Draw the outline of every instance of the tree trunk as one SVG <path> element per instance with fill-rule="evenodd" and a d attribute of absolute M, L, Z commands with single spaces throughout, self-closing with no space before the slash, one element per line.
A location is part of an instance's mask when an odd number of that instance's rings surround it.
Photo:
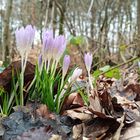
<path fill-rule="evenodd" d="M 10 25 L 10 18 L 12 10 L 12 6 L 13 0 L 7 0 L 6 8 L 4 20 L 4 24 L 3 39 L 3 58 L 4 64 L 8 64 L 10 61 L 10 30 L 9 25 L 10 27 L 9 23 Z"/>
<path fill-rule="evenodd" d="M 137 48 L 136 49 L 139 56 L 140 56 L 140 0 L 137 0 L 137 19 L 138 33 L 138 37 Z"/>
<path fill-rule="evenodd" d="M 65 0 L 62 0 L 62 4 L 61 5 L 63 13 L 62 11 L 59 19 L 59 34 L 64 34 L 64 27 L 65 15 L 66 9 L 65 8 L 66 4 L 65 6 L 66 2 Z"/>
<path fill-rule="evenodd" d="M 46 11 L 45 19 L 44 28 L 47 28 L 48 26 L 48 22 L 49 14 L 49 10 L 50 0 L 47 0 L 47 4 Z"/>

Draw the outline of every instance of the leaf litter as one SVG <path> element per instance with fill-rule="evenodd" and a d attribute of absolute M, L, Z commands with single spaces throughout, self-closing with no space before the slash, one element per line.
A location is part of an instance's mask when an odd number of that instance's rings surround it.
<path fill-rule="evenodd" d="M 138 82 L 138 76 L 136 72 L 132 72 L 128 73 L 124 73 L 121 79 L 118 80 L 114 78 L 107 78 L 102 75 L 97 79 L 96 84 L 96 88 L 89 91 L 89 106 L 85 105 L 82 97 L 78 91 L 70 94 L 65 100 L 60 115 L 56 115 L 56 114 L 49 111 L 46 105 L 41 104 L 34 101 L 26 103 L 26 106 L 22 107 L 15 107 L 13 113 L 8 117 L 2 119 L 2 124 L 4 128 L 4 132 L 3 137 L 4 140 L 38 140 L 36 139 L 45 140 L 49 139 L 52 140 L 58 139 L 56 140 L 72 140 L 70 139 L 80 140 L 84 139 L 91 140 L 136 140 L 140 139 L 140 85 Z M 12 65 L 11 65 L 3 71 L 0 75 L 0 86 L 8 91 L 10 89 L 10 85 L 12 69 Z M 27 67 L 25 73 L 26 81 L 24 86 L 27 87 L 28 86 L 28 82 L 32 80 L 34 73 L 34 65 L 27 63 Z M 86 78 L 82 77 L 81 81 L 81 85 L 86 87 Z M 14 62 L 14 70 L 19 69 L 18 64 L 20 62 Z"/>

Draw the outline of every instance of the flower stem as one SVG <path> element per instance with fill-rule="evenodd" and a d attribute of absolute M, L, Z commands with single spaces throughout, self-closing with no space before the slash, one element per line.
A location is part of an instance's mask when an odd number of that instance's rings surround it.
<path fill-rule="evenodd" d="M 90 71 L 88 71 L 89 83 L 90 86 L 93 91 L 93 86 L 91 78 Z"/>
<path fill-rule="evenodd" d="M 24 82 L 24 75 L 23 71 L 21 71 L 20 78 L 20 105 L 23 106 L 24 104 L 23 90 Z"/>
<path fill-rule="evenodd" d="M 27 89 L 27 92 L 29 92 L 29 91 L 35 82 L 36 80 L 36 76 L 35 74 L 34 78 Z"/>
<path fill-rule="evenodd" d="M 21 70 L 19 82 L 20 96 L 20 104 L 22 107 L 23 103 L 23 82 L 24 78 L 23 80 L 24 74 L 24 56 L 22 56 L 21 59 Z"/>
<path fill-rule="evenodd" d="M 50 64 L 50 60 L 48 60 L 47 67 L 47 74 L 49 72 Z"/>
<path fill-rule="evenodd" d="M 58 62 L 59 61 L 55 61 L 54 67 L 52 73 L 53 78 L 54 76 L 57 68 Z"/>
<path fill-rule="evenodd" d="M 60 89 L 62 89 L 64 82 L 64 76 L 62 74 L 61 86 L 60 84 Z"/>

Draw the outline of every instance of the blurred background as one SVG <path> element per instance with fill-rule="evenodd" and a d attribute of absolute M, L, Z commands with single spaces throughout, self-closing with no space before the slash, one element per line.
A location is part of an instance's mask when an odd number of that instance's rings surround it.
<path fill-rule="evenodd" d="M 67 47 L 68 45 L 67 51 L 72 57 L 72 62 L 81 65 L 83 68 L 83 56 L 84 52 L 91 51 L 93 54 L 93 65 L 99 67 L 106 64 L 114 65 L 127 60 L 140 54 L 140 0 L 0 0 L 0 60 L 7 64 L 14 60 L 18 59 L 18 53 L 16 49 L 15 38 L 14 34 L 16 29 L 22 26 L 29 24 L 36 26 L 37 32 L 34 44 L 29 58 L 32 62 L 38 55 L 39 51 L 38 51 L 41 46 L 41 41 L 42 33 L 44 28 L 53 28 L 55 35 L 61 34 L 65 34 L 67 38 L 68 42 Z"/>

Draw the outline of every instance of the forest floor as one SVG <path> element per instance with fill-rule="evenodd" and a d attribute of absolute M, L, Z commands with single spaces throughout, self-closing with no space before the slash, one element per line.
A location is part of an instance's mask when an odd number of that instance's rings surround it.
<path fill-rule="evenodd" d="M 86 75 L 81 76 L 77 81 L 77 84 L 87 89 L 87 93 L 89 94 L 89 101 L 86 105 L 81 95 L 78 91 L 72 93 L 68 96 L 63 105 L 61 111 L 59 115 L 53 112 L 49 111 L 48 107 L 36 100 L 32 101 L 28 101 L 25 106 L 17 106 L 13 108 L 13 112 L 10 116 L 2 118 L 1 133 L 4 140 L 64 140 L 124 140 L 140 140 L 140 91 L 139 76 L 138 72 L 135 68 L 131 69 L 127 69 L 126 67 L 121 67 L 121 79 L 109 78 L 104 75 L 100 75 L 96 81 L 96 85 L 94 89 L 87 88 L 87 79 Z M 0 85 L 4 87 L 8 91 L 10 87 L 12 69 L 9 65 L 0 75 Z M 25 73 L 25 88 L 34 75 L 34 65 L 30 63 L 27 63 L 27 67 Z M 35 59 L 38 53 L 37 49 L 31 56 L 30 54 L 29 60 L 35 64 Z M 19 61 L 13 64 L 15 69 L 19 69 Z M 19 58 L 17 56 L 16 60 Z"/>

